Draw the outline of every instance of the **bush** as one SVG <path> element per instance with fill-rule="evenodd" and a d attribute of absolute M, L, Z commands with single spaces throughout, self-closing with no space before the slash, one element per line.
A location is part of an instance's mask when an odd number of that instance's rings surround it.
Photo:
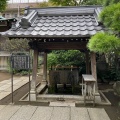
<path fill-rule="evenodd" d="M 57 51 L 54 51 L 48 55 L 48 67 L 59 65 L 62 66 L 72 66 L 70 65 L 75 66 L 79 66 L 83 65 L 84 62 L 85 64 L 84 55 L 84 54 L 77 50 L 61 50 Z"/>

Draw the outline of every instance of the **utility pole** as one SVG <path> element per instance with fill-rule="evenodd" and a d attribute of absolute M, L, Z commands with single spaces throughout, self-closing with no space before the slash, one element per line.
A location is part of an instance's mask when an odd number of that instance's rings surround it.
<path fill-rule="evenodd" d="M 21 16 L 20 15 L 20 6 L 18 4 L 18 13 L 17 17 Z"/>

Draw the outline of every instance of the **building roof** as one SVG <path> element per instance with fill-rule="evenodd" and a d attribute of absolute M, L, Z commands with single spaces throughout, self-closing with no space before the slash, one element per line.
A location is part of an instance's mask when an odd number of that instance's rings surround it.
<path fill-rule="evenodd" d="M 25 16 L 12 27 L 11 29 L 4 33 L 2 34 L 10 37 L 33 37 L 75 37 L 89 37 L 97 33 L 98 32 L 103 30 L 103 29 L 98 19 L 98 16 L 102 9 L 102 7 L 100 6 L 80 6 L 78 7 L 61 7 L 43 8 L 29 8 L 25 10 Z"/>
<path fill-rule="evenodd" d="M 12 21 L 10 22 L 15 21 L 17 20 L 14 18 L 7 18 L 0 16 L 0 22 L 1 22 L 8 21 L 6 22 Z"/>
<path fill-rule="evenodd" d="M 1 16 L 0 17 L 0 32 L 2 32 L 6 31 L 10 29 L 12 25 L 12 22 L 16 22 L 16 19 L 14 18 L 7 19 Z"/>

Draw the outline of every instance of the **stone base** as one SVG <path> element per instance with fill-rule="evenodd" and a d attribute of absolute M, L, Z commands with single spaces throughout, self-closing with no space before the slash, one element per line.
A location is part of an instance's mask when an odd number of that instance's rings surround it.
<path fill-rule="evenodd" d="M 41 84 L 42 83 L 43 84 L 47 84 L 47 81 L 46 80 L 42 80 Z"/>
<path fill-rule="evenodd" d="M 36 97 L 36 92 L 34 91 L 30 91 L 30 101 L 36 101 L 37 100 Z"/>
<path fill-rule="evenodd" d="M 101 103 L 101 100 L 100 93 L 96 92 L 98 93 L 95 93 L 95 102 L 100 103 Z"/>

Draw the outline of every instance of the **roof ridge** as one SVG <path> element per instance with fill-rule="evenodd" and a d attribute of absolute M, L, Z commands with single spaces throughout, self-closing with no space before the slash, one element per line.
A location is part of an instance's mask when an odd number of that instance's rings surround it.
<path fill-rule="evenodd" d="M 31 26 L 31 25 L 34 21 L 37 16 L 38 12 L 35 10 L 34 10 L 26 16 L 23 17 L 19 23 L 20 24 L 22 28 L 27 28 Z"/>

